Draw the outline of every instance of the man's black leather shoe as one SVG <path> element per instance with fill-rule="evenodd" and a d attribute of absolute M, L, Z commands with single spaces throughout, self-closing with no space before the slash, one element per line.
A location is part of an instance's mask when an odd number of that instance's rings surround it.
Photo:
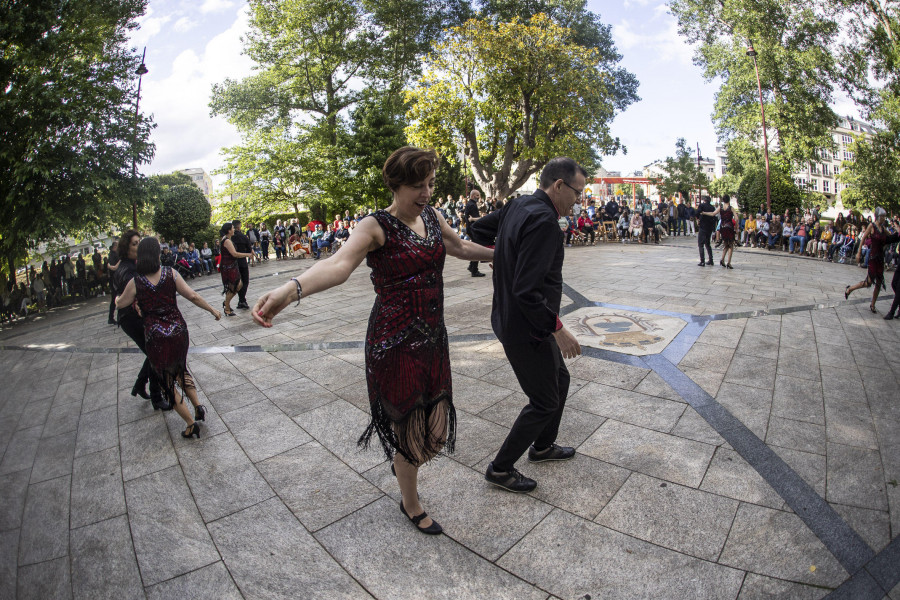
<path fill-rule="evenodd" d="M 575 455 L 575 449 L 571 447 L 563 447 L 554 443 L 548 448 L 543 451 L 537 451 L 534 446 L 529 447 L 528 458 L 530 462 L 561 461 L 572 459 Z"/>
<path fill-rule="evenodd" d="M 472 271 L 471 277 L 484 277 L 485 275 L 485 274 L 479 271 Z"/>
<path fill-rule="evenodd" d="M 537 482 L 523 475 L 514 468 L 507 472 L 503 473 L 494 471 L 493 463 L 490 463 L 485 474 L 485 480 L 492 484 L 511 492 L 520 493 L 530 492 L 536 488 Z"/>
<path fill-rule="evenodd" d="M 239 309 L 248 309 L 250 308 L 248 304 L 246 303 L 238 303 L 236 307 Z"/>

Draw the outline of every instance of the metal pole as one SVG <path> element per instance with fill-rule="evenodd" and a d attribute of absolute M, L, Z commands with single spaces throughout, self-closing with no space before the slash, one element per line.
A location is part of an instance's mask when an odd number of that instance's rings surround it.
<path fill-rule="evenodd" d="M 702 177 L 701 156 L 698 142 L 696 146 L 697 150 L 697 155 L 698 177 L 698 205 L 702 200 Z"/>
<path fill-rule="evenodd" d="M 139 75 L 139 82 L 136 101 L 133 139 L 132 174 L 133 182 L 136 182 L 136 143 L 139 112 L 139 106 L 141 90 L 142 75 L 147 73 L 148 71 L 144 62 L 146 54 L 146 47 L 144 47 L 141 63 L 135 73 Z M 136 200 L 134 197 L 132 201 L 133 221 L 133 229 L 137 231 L 138 220 Z"/>
<path fill-rule="evenodd" d="M 771 212 L 770 172 L 766 123 L 765 118 L 763 97 L 762 93 L 760 76 L 756 57 L 757 53 L 753 47 L 752 41 L 749 41 L 749 46 L 746 54 L 753 58 L 754 65 L 758 86 L 759 98 L 761 111 L 762 129 L 764 141 L 764 150 L 766 173 L 766 195 L 767 213 Z"/>

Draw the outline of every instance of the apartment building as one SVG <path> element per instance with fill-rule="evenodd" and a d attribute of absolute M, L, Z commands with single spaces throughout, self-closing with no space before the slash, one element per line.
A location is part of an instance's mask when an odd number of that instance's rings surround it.
<path fill-rule="evenodd" d="M 180 172 L 190 176 L 192 181 L 203 193 L 209 199 L 213 191 L 213 182 L 209 174 L 203 168 L 190 168 L 180 170 Z"/>

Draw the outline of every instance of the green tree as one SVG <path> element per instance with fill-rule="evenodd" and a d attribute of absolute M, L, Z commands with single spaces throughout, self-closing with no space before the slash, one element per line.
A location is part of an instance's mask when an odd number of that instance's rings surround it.
<path fill-rule="evenodd" d="M 568 155 L 591 169 L 598 163 L 598 151 L 608 155 L 624 149 L 619 139 L 610 134 L 610 124 L 616 113 L 638 99 L 636 78 L 594 49 L 576 45 L 572 31 L 557 24 L 544 14 L 535 15 L 526 24 L 517 20 L 497 23 L 474 19 L 450 30 L 425 61 L 425 73 L 406 97 L 413 103 L 409 116 L 411 124 L 406 133 L 410 141 L 416 145 L 433 147 L 446 156 L 454 155 L 464 147 L 476 184 L 490 196 L 504 197 L 519 188 L 553 156 Z"/>
<path fill-rule="evenodd" d="M 131 176 L 131 162 L 148 163 L 154 151 L 149 139 L 152 121 L 134 112 L 137 67 L 141 59 L 128 46 L 126 39 L 145 9 L 146 0 L 82 0 L 78 2 L 0 2 L 0 215 L 0 253 L 14 273 L 15 264 L 42 241 L 106 230 L 113 223 L 126 221 L 140 182 Z"/>
<path fill-rule="evenodd" d="M 698 185 L 702 188 L 707 188 L 709 184 L 709 179 L 699 168 L 694 155 L 687 146 L 684 138 L 678 138 L 676 142 L 676 152 L 674 157 L 666 157 L 663 168 L 665 174 L 657 184 L 657 189 L 660 194 L 668 197 L 680 194 L 689 195 L 692 190 L 696 190 Z"/>
<path fill-rule="evenodd" d="M 786 210 L 793 212 L 795 208 L 800 208 L 804 206 L 805 194 L 794 182 L 789 171 L 779 168 L 774 168 L 770 170 L 771 186 L 771 209 L 773 214 L 780 215 Z M 742 179 L 738 190 L 739 208 L 743 210 L 754 211 L 765 210 L 766 200 L 766 176 L 764 168 L 748 172 Z"/>
<path fill-rule="evenodd" d="M 845 208 L 861 211 L 873 209 L 880 205 L 893 214 L 900 212 L 900 152 L 897 151 L 898 141 L 888 130 L 877 134 L 868 141 L 861 135 L 849 146 L 854 155 L 855 161 L 844 161 L 842 171 L 837 179 L 847 186 L 841 191 L 841 201 Z"/>
<path fill-rule="evenodd" d="M 462 168 L 458 161 L 451 161 L 448 157 L 444 157 L 437 172 L 436 177 L 434 193 L 434 198 L 445 201 L 448 194 L 455 200 L 461 195 L 465 195 L 465 176 Z"/>
<path fill-rule="evenodd" d="M 153 229 L 166 239 L 173 239 L 177 241 L 184 237 L 190 240 L 197 234 L 202 232 L 210 225 L 211 207 L 205 196 L 196 186 L 192 184 L 160 185 L 161 192 L 155 210 L 153 218 Z"/>
<path fill-rule="evenodd" d="M 709 191 L 712 196 L 720 198 L 726 194 L 735 199 L 737 195 L 741 180 L 739 176 L 731 173 L 727 173 L 709 183 Z"/>
<path fill-rule="evenodd" d="M 815 6 L 805 0 L 672 0 L 669 5 L 678 22 L 680 33 L 698 46 L 694 59 L 708 81 L 722 80 L 716 98 L 713 117 L 720 139 L 724 141 L 740 138 L 760 145 L 763 137 L 754 61 L 745 54 L 751 42 L 756 52 L 769 132 L 770 151 L 783 154 L 787 162 L 795 165 L 814 159 L 819 148 L 832 148 L 830 132 L 838 120 L 831 106 L 841 67 L 827 41 L 838 36 L 839 26 L 834 20 L 823 18 Z"/>

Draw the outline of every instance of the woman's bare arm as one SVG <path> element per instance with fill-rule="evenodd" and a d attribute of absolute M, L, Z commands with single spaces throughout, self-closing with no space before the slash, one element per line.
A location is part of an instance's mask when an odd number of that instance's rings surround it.
<path fill-rule="evenodd" d="M 215 309 L 183 280 L 176 271 L 172 271 L 175 278 L 176 290 L 180 295 L 197 306 L 205 310 L 214 316 L 216 320 L 220 319 L 221 315 L 219 311 Z"/>
<path fill-rule="evenodd" d="M 135 299 L 136 293 L 136 289 L 134 279 L 133 279 L 128 282 L 125 288 L 115 301 L 116 307 L 122 309 L 131 305 Z"/>
<path fill-rule="evenodd" d="M 492 261 L 494 253 L 493 249 L 482 246 L 470 241 L 464 240 L 452 229 L 440 213 L 436 211 L 435 212 L 440 224 L 445 249 L 448 255 L 464 260 L 473 261 Z"/>

